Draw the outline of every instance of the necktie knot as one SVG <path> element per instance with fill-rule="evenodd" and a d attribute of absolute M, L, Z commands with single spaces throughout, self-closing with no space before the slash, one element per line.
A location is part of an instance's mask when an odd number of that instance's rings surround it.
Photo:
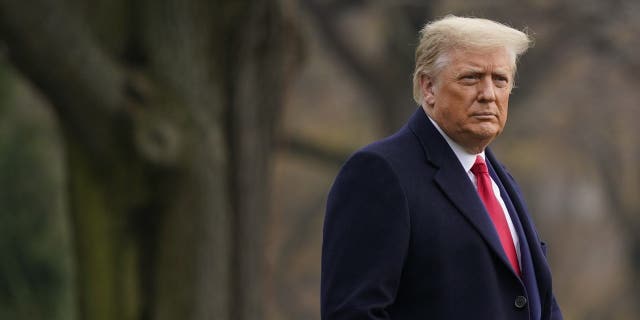
<path fill-rule="evenodd" d="M 481 156 L 477 156 L 474 164 L 471 169 L 471 172 L 475 174 L 476 175 L 481 174 L 488 173 L 488 169 L 484 160 Z"/>

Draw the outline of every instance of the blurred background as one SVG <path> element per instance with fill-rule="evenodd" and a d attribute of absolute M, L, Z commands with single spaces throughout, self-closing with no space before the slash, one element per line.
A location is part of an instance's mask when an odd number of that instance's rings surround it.
<path fill-rule="evenodd" d="M 542 238 L 549 243 L 555 293 L 567 319 L 637 319 L 640 315 L 640 159 L 638 112 L 640 68 L 640 5 L 637 1 L 545 0 L 506 1 L 328 0 L 27 0 L 0 0 L 0 319 L 188 319 L 279 320 L 318 319 L 321 235 L 326 194 L 342 162 L 356 149 L 396 131 L 416 108 L 411 95 L 411 75 L 418 30 L 429 20 L 452 13 L 494 19 L 531 33 L 536 44 L 520 61 L 507 129 L 491 146 L 520 183 Z"/>

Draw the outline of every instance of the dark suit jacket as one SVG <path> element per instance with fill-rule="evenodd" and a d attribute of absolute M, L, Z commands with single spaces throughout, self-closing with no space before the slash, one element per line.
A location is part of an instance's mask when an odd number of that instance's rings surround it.
<path fill-rule="evenodd" d="M 551 276 L 544 254 L 545 249 L 536 232 L 515 182 L 487 148 L 485 152 L 494 179 L 498 183 L 520 238 L 522 277 L 518 277 L 511 268 L 492 224 L 472 183 L 448 144 L 428 119 L 420 107 L 406 125 L 394 135 L 361 149 L 349 158 L 339 173 L 329 194 L 324 228 L 321 289 L 321 311 L 323 320 L 369 320 L 378 319 L 411 320 L 443 319 L 450 320 L 508 320 L 527 319 L 560 320 L 562 316 L 552 293 Z"/>

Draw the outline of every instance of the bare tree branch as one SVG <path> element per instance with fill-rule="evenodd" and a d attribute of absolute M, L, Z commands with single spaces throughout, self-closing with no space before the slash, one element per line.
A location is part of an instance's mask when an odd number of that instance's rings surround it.
<path fill-rule="evenodd" d="M 358 82 L 374 100 L 378 102 L 374 107 L 378 115 L 380 126 L 386 131 L 391 131 L 387 122 L 390 118 L 388 112 L 393 108 L 394 98 L 392 95 L 392 90 L 388 90 L 386 83 L 380 75 L 373 71 L 373 67 L 366 64 L 364 59 L 358 55 L 351 45 L 341 36 L 341 32 L 333 22 L 337 13 L 313 0 L 305 0 L 300 2 L 308 11 L 311 15 L 326 43 L 339 57 L 339 61 L 352 73 Z"/>
<path fill-rule="evenodd" d="M 325 146 L 322 146 L 307 139 L 302 139 L 294 137 L 289 137 L 284 140 L 280 148 L 282 150 L 297 156 L 308 158 L 328 166 L 338 167 L 342 165 L 348 157 L 353 151 L 345 149 L 343 150 L 331 149 Z"/>

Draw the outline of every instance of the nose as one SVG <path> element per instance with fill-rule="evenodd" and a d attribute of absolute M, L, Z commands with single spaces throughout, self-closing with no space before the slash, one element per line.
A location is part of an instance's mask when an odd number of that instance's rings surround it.
<path fill-rule="evenodd" d="M 478 84 L 478 96 L 477 98 L 479 102 L 491 102 L 495 101 L 496 97 L 496 90 L 495 85 L 491 77 L 483 77 L 481 81 Z"/>

